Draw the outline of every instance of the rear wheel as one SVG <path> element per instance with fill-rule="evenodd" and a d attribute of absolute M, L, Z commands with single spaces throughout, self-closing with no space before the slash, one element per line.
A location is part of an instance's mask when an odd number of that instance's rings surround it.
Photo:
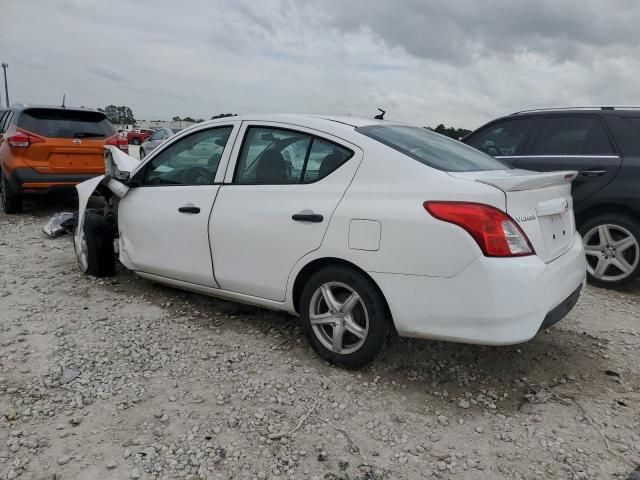
<path fill-rule="evenodd" d="M 144 148 L 140 147 L 139 152 L 139 159 L 141 160 L 146 156 L 146 152 L 145 152 Z"/>
<path fill-rule="evenodd" d="M 589 281 L 595 285 L 612 288 L 620 287 L 632 281 L 640 275 L 640 225 L 637 220 L 627 215 L 611 213 L 592 218 L 580 227 L 580 232 L 583 238 L 587 262 L 587 269 Z"/>
<path fill-rule="evenodd" d="M 114 237 L 111 231 L 111 227 L 103 216 L 91 213 L 85 213 L 83 227 L 74 237 L 74 247 L 79 266 L 82 272 L 86 274 L 98 277 L 110 276 L 115 274 L 115 257 L 113 241 Z"/>
<path fill-rule="evenodd" d="M 8 182 L 3 170 L 0 174 L 0 185 L 3 211 L 7 214 L 12 214 L 21 212 L 23 207 L 23 200 L 22 196 L 14 192 Z"/>
<path fill-rule="evenodd" d="M 304 287 L 301 298 L 300 309 L 303 330 L 314 349 L 326 360 L 341 367 L 352 369 L 362 368 L 373 362 L 385 349 L 389 343 L 393 331 L 392 323 L 385 300 L 374 284 L 366 277 L 356 270 L 340 266 L 323 268 L 312 276 Z"/>

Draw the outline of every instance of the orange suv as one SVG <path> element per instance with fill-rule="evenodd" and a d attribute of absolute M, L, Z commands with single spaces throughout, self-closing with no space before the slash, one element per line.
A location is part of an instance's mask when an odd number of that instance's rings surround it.
<path fill-rule="evenodd" d="M 3 209 L 5 213 L 16 213 L 22 211 L 22 199 L 25 194 L 48 192 L 57 189 L 68 189 L 87 179 L 104 173 L 103 148 L 106 144 L 115 145 L 126 152 L 128 148 L 127 139 L 120 137 L 104 113 L 92 109 L 18 105 L 0 113 L 0 186 Z"/>

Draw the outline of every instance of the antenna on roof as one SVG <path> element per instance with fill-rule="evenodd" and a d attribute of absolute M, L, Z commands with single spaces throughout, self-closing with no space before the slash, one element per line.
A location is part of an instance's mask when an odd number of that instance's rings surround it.
<path fill-rule="evenodd" d="M 374 119 L 381 120 L 385 119 L 383 118 L 386 112 L 386 111 L 380 108 L 377 109 L 381 112 L 381 113 L 375 116 Z"/>
<path fill-rule="evenodd" d="M 62 104 L 61 106 L 62 108 L 66 108 L 65 104 L 66 98 L 66 94 L 63 94 Z"/>

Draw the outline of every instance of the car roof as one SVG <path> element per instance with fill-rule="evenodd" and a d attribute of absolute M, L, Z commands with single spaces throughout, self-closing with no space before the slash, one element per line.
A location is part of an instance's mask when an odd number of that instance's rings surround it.
<path fill-rule="evenodd" d="M 508 117 L 526 115 L 530 116 L 547 115 L 585 114 L 612 115 L 619 115 L 626 116 L 633 115 L 637 116 L 640 115 L 640 107 L 636 106 L 572 106 L 568 107 L 557 107 L 534 109 L 519 111 L 507 116 Z"/>
<path fill-rule="evenodd" d="M 343 116 L 312 114 L 247 114 L 220 118 L 203 122 L 198 125 L 207 124 L 217 124 L 232 121 L 249 121 L 272 122 L 281 123 L 310 128 L 338 135 L 341 132 L 349 131 L 353 132 L 354 128 L 377 125 L 407 125 L 403 123 L 387 120 L 381 120 L 351 116 Z"/>
<path fill-rule="evenodd" d="M 18 111 L 22 111 L 32 109 L 40 109 L 68 111 L 83 111 L 95 113 L 104 113 L 97 110 L 97 109 L 82 107 L 64 107 L 57 105 L 35 104 L 15 104 L 11 106 L 11 109 Z"/>

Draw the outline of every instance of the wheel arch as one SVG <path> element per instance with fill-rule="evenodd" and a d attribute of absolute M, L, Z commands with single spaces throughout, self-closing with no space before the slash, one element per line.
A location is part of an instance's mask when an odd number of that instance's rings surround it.
<path fill-rule="evenodd" d="M 591 219 L 597 216 L 609 214 L 621 214 L 626 215 L 640 222 L 640 211 L 637 210 L 623 203 L 613 202 L 606 202 L 608 203 L 603 203 L 592 206 L 576 214 L 576 222 L 579 227 Z"/>
<path fill-rule="evenodd" d="M 384 293 L 372 277 L 364 270 L 352 262 L 342 259 L 334 257 L 323 257 L 312 260 L 307 264 L 297 273 L 292 290 L 292 300 L 295 311 L 300 314 L 300 302 L 304 286 L 311 276 L 323 268 L 330 266 L 343 266 L 355 270 L 367 278 L 380 294 L 384 301 L 388 315 L 394 325 L 391 311 Z"/>

